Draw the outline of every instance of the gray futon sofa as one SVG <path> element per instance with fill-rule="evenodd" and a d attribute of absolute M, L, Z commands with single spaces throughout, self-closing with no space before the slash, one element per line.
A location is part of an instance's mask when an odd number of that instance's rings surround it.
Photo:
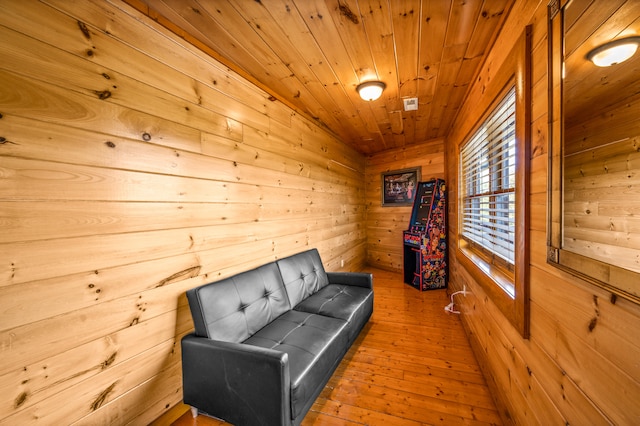
<path fill-rule="evenodd" d="M 182 339 L 183 396 L 185 404 L 191 405 L 195 416 L 198 410 L 236 425 L 299 425 L 345 354 L 369 319 L 373 310 L 372 275 L 367 273 L 325 272 L 318 251 L 313 249 L 259 267 L 216 282 L 188 290 L 187 295 L 196 331 Z"/>

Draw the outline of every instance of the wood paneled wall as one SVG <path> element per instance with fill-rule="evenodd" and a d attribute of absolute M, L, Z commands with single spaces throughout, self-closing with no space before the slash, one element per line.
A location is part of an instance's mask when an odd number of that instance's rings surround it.
<path fill-rule="evenodd" d="M 396 170 L 421 166 L 421 180 L 425 181 L 434 178 L 444 178 L 444 140 L 434 140 L 400 149 L 394 149 L 370 156 L 366 159 L 366 195 L 367 217 L 366 223 L 367 247 L 367 263 L 372 266 L 387 270 L 399 272 L 403 270 L 403 231 L 409 228 L 412 206 L 393 206 L 381 207 L 381 173 Z"/>
<path fill-rule="evenodd" d="M 564 194 L 564 249 L 630 270 L 640 272 L 640 181 L 640 94 L 635 94 L 622 104 L 615 105 L 609 109 L 592 116 L 583 116 L 582 123 L 565 127 Z"/>
<path fill-rule="evenodd" d="M 456 195 L 457 150 L 474 124 L 484 112 L 475 107 L 485 85 L 491 78 L 527 24 L 533 24 L 531 134 L 530 245 L 531 335 L 529 340 L 523 340 L 488 296 L 456 259 L 457 252 L 450 253 L 450 291 L 460 290 L 464 284 L 472 291 L 467 297 L 455 296 L 469 335 L 507 424 L 611 424 L 628 425 L 640 423 L 640 364 L 640 307 L 620 298 L 614 301 L 609 294 L 553 267 L 546 263 L 546 217 L 548 146 L 547 49 L 547 3 L 518 0 L 512 11 L 460 113 L 450 137 L 446 140 L 447 178 L 449 191 L 450 245 L 454 246 L 457 238 Z M 626 199 L 631 207 L 635 201 Z"/>
<path fill-rule="evenodd" d="M 310 247 L 319 247 L 328 270 L 361 269 L 365 263 L 394 271 L 402 268 L 402 231 L 408 226 L 410 207 L 380 207 L 380 172 L 421 165 L 423 179 L 446 176 L 449 191 L 450 243 L 456 243 L 456 149 L 481 113 L 474 108 L 475 100 L 527 23 L 534 26 L 531 180 L 531 339 L 524 341 L 452 255 L 450 291 L 466 286 L 473 292 L 465 298 L 457 297 L 465 325 L 506 420 L 514 424 L 637 424 L 640 420 L 640 307 L 620 299 L 613 303 L 608 294 L 546 264 L 547 91 L 546 3 L 518 0 L 446 143 L 446 173 L 443 141 L 429 141 L 416 147 L 389 151 L 364 159 L 310 121 L 287 108 L 123 3 L 50 0 L 40 2 L 3 2 L 0 6 L 0 219 L 0 424 L 146 424 L 181 400 L 179 338 L 192 328 L 184 290 Z"/>
<path fill-rule="evenodd" d="M 329 270 L 360 270 L 365 263 L 365 159 L 305 117 L 270 99 L 268 95 L 122 2 L 50 1 L 5 1 L 0 4 L 0 288 L 0 424 L 147 424 L 182 399 L 179 339 L 193 327 L 184 293 L 186 289 L 316 246 Z"/>

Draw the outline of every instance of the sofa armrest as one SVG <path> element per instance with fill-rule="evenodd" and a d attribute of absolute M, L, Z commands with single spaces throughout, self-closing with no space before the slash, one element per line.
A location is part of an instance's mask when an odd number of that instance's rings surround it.
<path fill-rule="evenodd" d="M 290 375 L 288 355 L 280 351 L 237 343 L 222 342 L 189 334 L 182 338 L 183 396 L 184 402 L 206 413 L 234 424 L 261 425 L 291 425 L 290 390 Z"/>
<path fill-rule="evenodd" d="M 328 280 L 330 284 L 341 284 L 350 285 L 368 288 L 373 289 L 373 278 L 371 273 L 351 272 L 327 272 Z"/>

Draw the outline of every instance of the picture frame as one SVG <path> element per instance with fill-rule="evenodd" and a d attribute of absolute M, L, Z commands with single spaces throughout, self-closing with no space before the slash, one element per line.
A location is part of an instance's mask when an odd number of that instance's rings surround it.
<path fill-rule="evenodd" d="M 399 206 L 412 206 L 415 196 L 415 190 L 421 179 L 421 167 L 414 167 L 405 169 L 383 172 L 381 175 L 381 204 L 384 207 Z"/>

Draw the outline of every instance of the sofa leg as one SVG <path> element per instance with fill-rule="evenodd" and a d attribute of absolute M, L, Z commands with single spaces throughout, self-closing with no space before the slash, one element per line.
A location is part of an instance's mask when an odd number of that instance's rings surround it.
<path fill-rule="evenodd" d="M 195 407 L 191 406 L 190 411 L 191 409 L 191 413 L 194 419 L 195 418 L 198 416 L 198 409 Z"/>

